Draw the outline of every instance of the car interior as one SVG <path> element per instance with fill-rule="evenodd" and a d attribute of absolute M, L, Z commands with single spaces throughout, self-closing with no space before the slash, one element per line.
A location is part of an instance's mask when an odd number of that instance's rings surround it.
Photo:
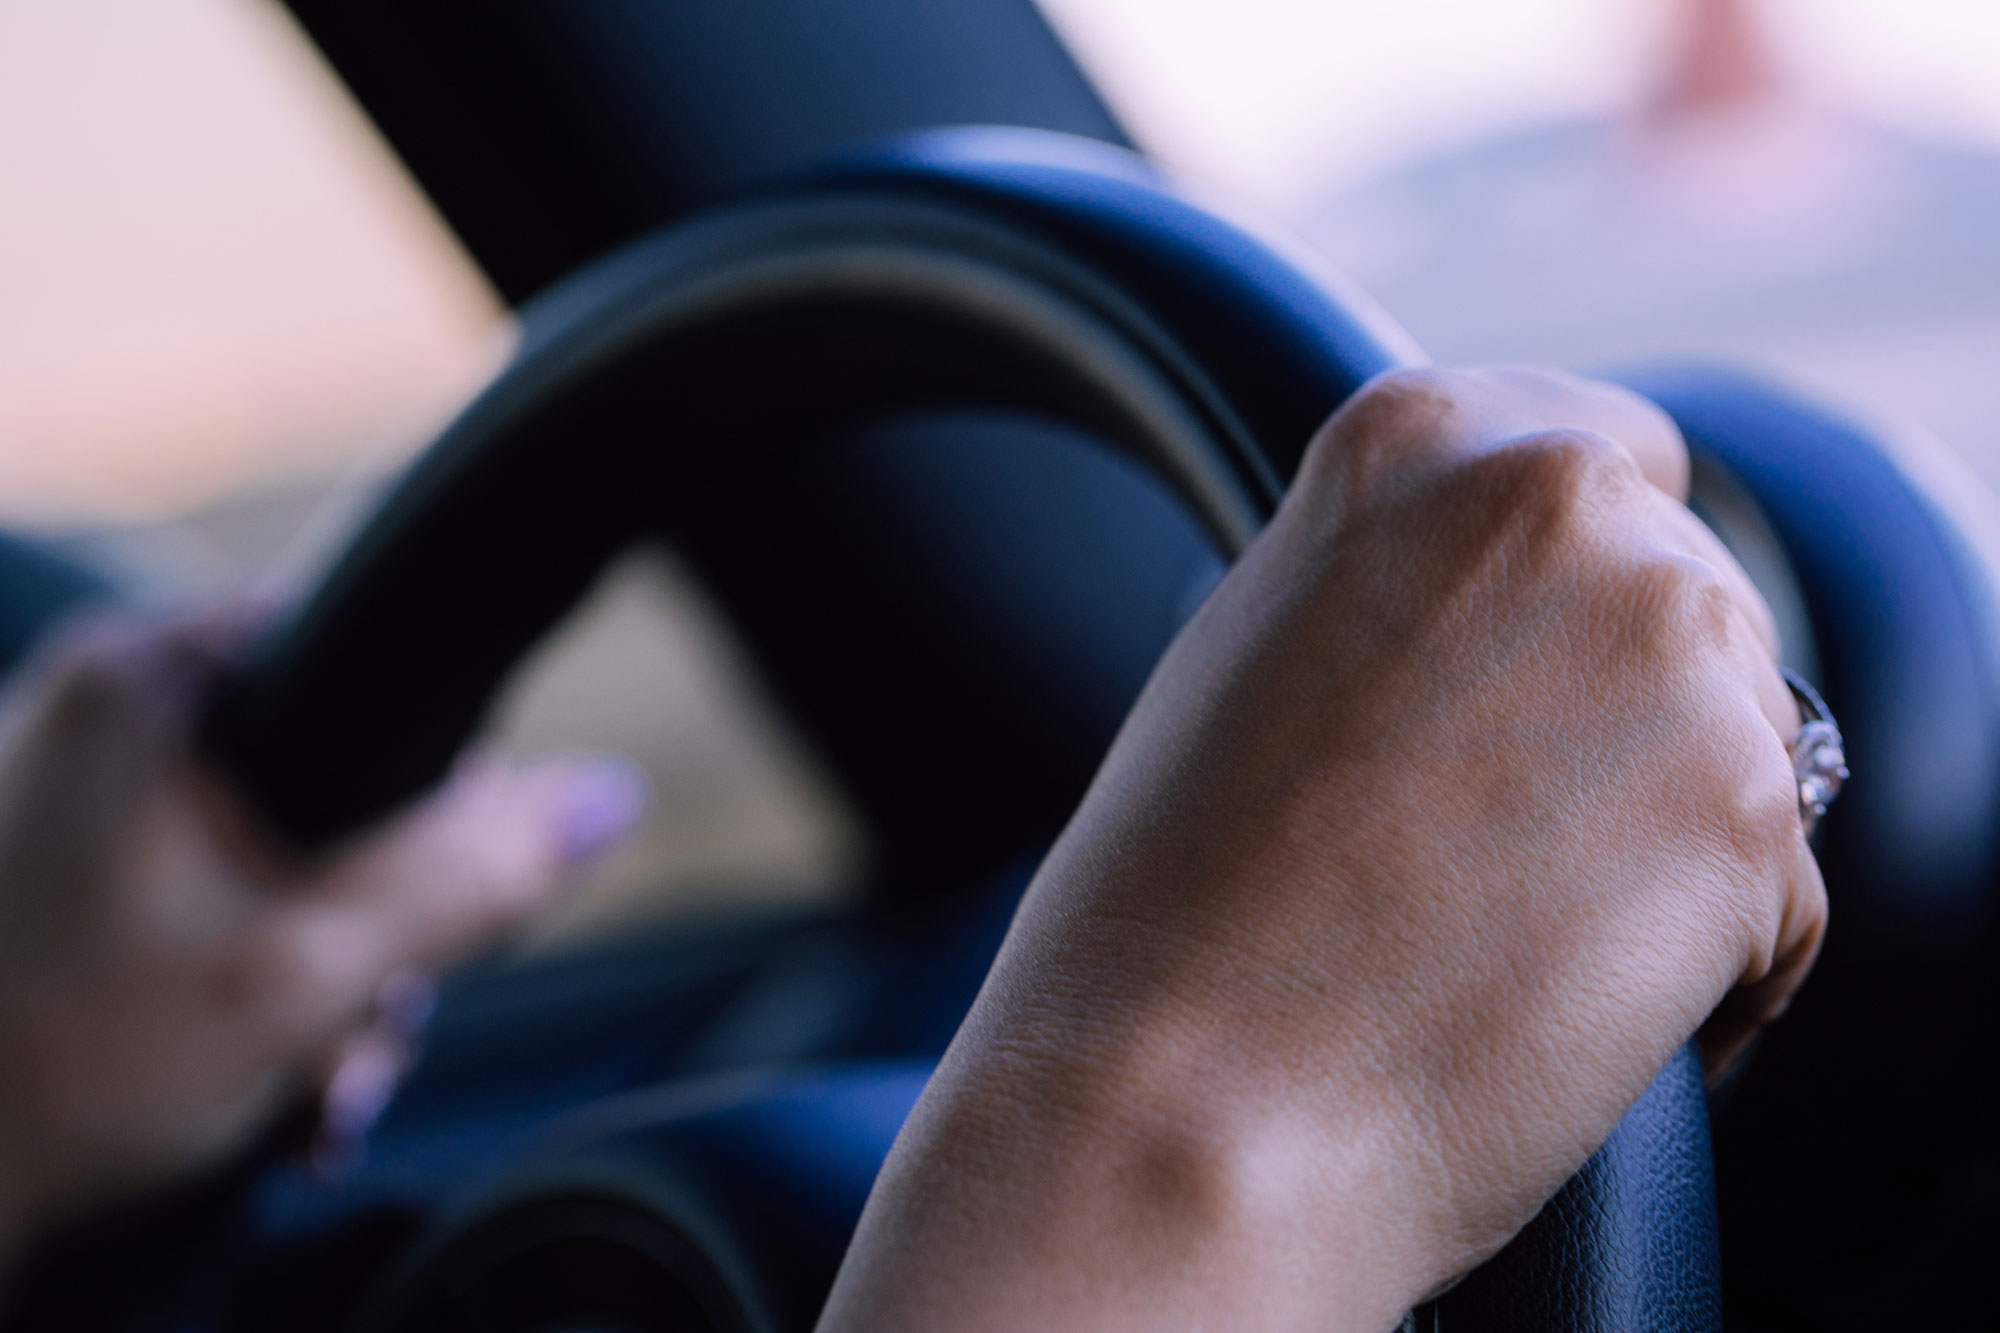
<path fill-rule="evenodd" d="M 327 846 L 438 782 L 564 619 L 654 550 L 702 591 L 859 832 L 856 886 L 725 899 L 477 965 L 447 985 L 420 1061 L 355 1164 L 316 1172 L 278 1134 L 223 1172 L 65 1238 L 25 1276 L 8 1328 L 417 1333 L 778 1333 L 812 1327 L 882 1157 L 982 981 L 1018 899 L 1163 649 L 1272 512 L 1316 425 L 1371 376 L 1425 356 L 1387 311 L 1300 249 L 1192 203 L 1140 153 L 1077 61 L 1030 0 L 646 3 L 636 0 L 286 0 L 292 13 L 510 308 L 522 334 L 500 375 L 336 534 L 271 638 L 213 702 L 205 743 L 297 845 Z M 2000 1250 L 2000 1140 L 1992 1123 L 2000 805 L 2000 657 L 1993 571 L 1955 510 L 1867 423 L 1730 363 L 1587 365 L 1655 399 L 1680 424 L 1696 460 L 1692 502 L 1773 604 L 1788 664 L 1815 682 L 1838 715 L 1855 778 L 1816 838 L 1836 923 L 1810 985 L 1727 1085 L 1707 1090 L 1692 1051 L 1677 1057 L 1589 1164 L 1509 1248 L 1405 1324 L 1415 1330 L 1797 1333 L 2000 1325 L 1988 1264 Z M 0 633 L 15 654 L 41 620 L 98 585 L 51 560 L 47 595 Z"/>

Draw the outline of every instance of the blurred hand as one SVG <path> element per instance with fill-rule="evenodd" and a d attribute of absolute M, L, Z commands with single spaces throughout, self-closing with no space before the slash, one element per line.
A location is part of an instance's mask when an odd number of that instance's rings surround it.
<path fill-rule="evenodd" d="M 1678 1045 L 1699 1028 L 1714 1069 L 1783 1006 L 1811 963 L 1825 922 L 1824 889 L 1803 836 L 1786 745 L 1799 719 L 1775 667 L 1772 622 L 1742 571 L 1681 504 L 1687 464 L 1676 430 L 1653 406 L 1608 386 L 1528 372 L 1421 372 L 1382 378 L 1340 411 L 1316 440 L 1279 514 L 1162 659 L 1083 803 L 1031 887 L 989 980 L 879 1179 L 821 1327 L 830 1330 L 1083 1328 L 1389 1330 L 1405 1310 L 1496 1251 L 1587 1158 Z"/>
<path fill-rule="evenodd" d="M 471 763 L 426 802 L 319 865 L 285 865 L 229 790 L 190 750 L 192 712 L 222 657 L 248 628 L 238 616 L 166 627 L 102 621 L 73 629 L 14 685 L 0 710 L 0 1254 L 32 1232 L 226 1154 L 268 1117 L 335 1074 L 372 1085 L 394 1042 L 377 1024 L 381 999 L 503 937 L 557 893 L 569 869 L 608 846 L 637 816 L 643 792 L 623 766 L 573 761 L 525 768 Z"/>

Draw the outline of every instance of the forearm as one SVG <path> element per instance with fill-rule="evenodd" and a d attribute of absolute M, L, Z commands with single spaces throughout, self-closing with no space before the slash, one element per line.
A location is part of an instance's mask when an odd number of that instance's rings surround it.
<path fill-rule="evenodd" d="M 1333 1089 L 1310 1124 L 1245 1089 L 1215 1057 L 1211 1036 L 1176 1033 L 1172 1017 L 1107 1033 L 1049 1033 L 989 990 L 899 1140 L 872 1197 L 823 1319 L 820 1333 L 968 1333 L 1039 1328 L 1112 1330 L 1244 1328 L 1383 1333 L 1438 1280 L 1439 1255 L 1426 1251 L 1410 1217 L 1408 1182 L 1395 1178 L 1410 1157 L 1377 1107 Z"/>

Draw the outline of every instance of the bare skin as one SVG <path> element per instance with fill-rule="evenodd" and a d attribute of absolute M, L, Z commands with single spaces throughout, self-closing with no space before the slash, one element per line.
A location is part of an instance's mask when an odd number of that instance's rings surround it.
<path fill-rule="evenodd" d="M 1279 515 L 1172 646 L 1028 895 L 984 990 L 889 1158 L 821 1322 L 822 1333 L 1066 1329 L 1390 1330 L 1407 1309 L 1495 1252 L 1593 1151 L 1673 1050 L 1698 1029 L 1714 1069 L 1783 1008 L 1810 965 L 1825 925 L 1824 888 L 1802 833 L 1785 746 L 1798 717 L 1775 669 L 1770 616 L 1730 557 L 1679 503 L 1688 469 L 1679 437 L 1659 411 L 1613 388 L 1529 372 L 1424 372 L 1378 381 L 1324 428 Z"/>
<path fill-rule="evenodd" d="M 498 940 L 560 892 L 568 871 L 603 848 L 637 815 L 641 793 L 623 769 L 590 762 L 467 766 L 441 792 L 321 865 L 301 866 L 272 855 L 248 813 L 190 749 L 194 703 L 228 647 L 245 633 L 244 617 L 220 616 L 174 626 L 107 621 L 74 628 L 30 667 L 0 708 L 0 1115 L 0 1260 L 30 1236 L 227 1154 L 267 1119 L 342 1068 L 363 1074 L 397 1058 L 394 1033 L 380 1030 L 374 1008 L 386 981 L 431 973 Z"/>

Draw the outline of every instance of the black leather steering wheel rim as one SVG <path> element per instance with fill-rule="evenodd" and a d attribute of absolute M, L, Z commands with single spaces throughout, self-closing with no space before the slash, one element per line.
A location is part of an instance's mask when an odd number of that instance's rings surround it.
<path fill-rule="evenodd" d="M 1121 447 L 1180 493 L 1224 554 L 1234 555 L 1268 516 L 1314 427 L 1366 379 L 1413 356 L 1403 337 L 1354 297 L 1336 294 L 1254 237 L 1173 197 L 1126 154 L 1049 134 L 980 130 L 924 136 L 858 158 L 816 179 L 642 244 L 581 275 L 531 312 L 520 358 L 411 471 L 325 581 L 216 700 L 209 743 L 283 834 L 308 850 L 338 843 L 437 783 L 474 730 L 509 668 L 618 551 L 653 532 L 659 496 L 710 467 L 778 466 L 790 451 L 884 412 L 941 404 L 1001 405 L 1057 418 Z M 1634 1311 L 1633 1329 L 1710 1329 L 1718 1311 L 1705 1103 L 1683 1060 L 1647 1096 L 1663 1135 L 1693 1153 L 1668 1180 L 1650 1152 L 1598 1158 L 1537 1222 L 1557 1243 L 1526 1242 L 1497 1260 L 1479 1323 L 1481 1328 L 1601 1328 L 1604 1310 Z M 1708 1246 L 1660 1249 L 1617 1232 L 1690 1217 Z M 1610 1288 L 1661 1294 L 1652 1309 Z M 1656 1261 L 1671 1273 L 1629 1271 Z"/>
<path fill-rule="evenodd" d="M 476 726 L 506 671 L 615 553 L 650 530 L 649 497 L 708 466 L 754 466 L 876 414 L 934 404 L 1005 405 L 1070 421 L 1127 450 L 1175 488 L 1230 556 L 1262 525 L 1315 425 L 1368 377 L 1413 358 L 1403 335 L 1352 295 L 1337 299 L 1247 234 L 1161 191 L 1125 153 L 1053 135 L 992 131 L 926 136 L 807 187 L 760 200 L 637 246 L 579 276 L 529 313 L 521 355 L 408 474 L 327 578 L 217 702 L 211 742 L 281 831 L 308 849 L 337 841 L 435 784 Z M 1102 192 L 1083 206 L 1063 195 L 1081 182 Z M 1158 255 L 1131 240 L 1171 239 Z M 1136 205 L 1149 230 L 1131 230 Z"/>

